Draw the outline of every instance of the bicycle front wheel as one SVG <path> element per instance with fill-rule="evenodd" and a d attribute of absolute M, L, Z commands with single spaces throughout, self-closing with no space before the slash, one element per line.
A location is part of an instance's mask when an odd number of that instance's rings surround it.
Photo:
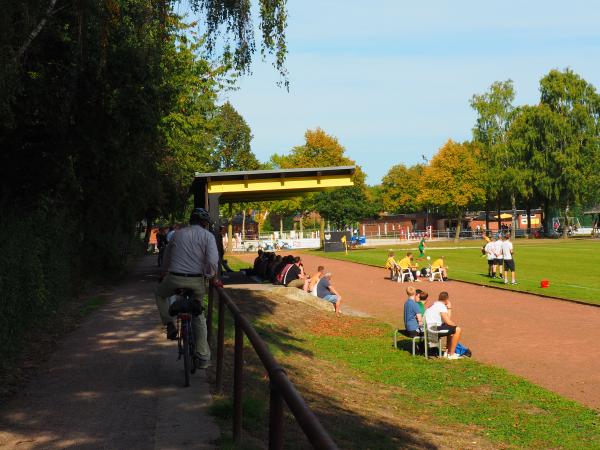
<path fill-rule="evenodd" d="M 190 329 L 189 325 L 184 325 L 183 330 L 183 338 L 182 336 L 183 344 L 183 348 L 184 370 L 184 386 L 189 388 L 190 384 L 191 357 L 190 353 L 189 338 Z"/>

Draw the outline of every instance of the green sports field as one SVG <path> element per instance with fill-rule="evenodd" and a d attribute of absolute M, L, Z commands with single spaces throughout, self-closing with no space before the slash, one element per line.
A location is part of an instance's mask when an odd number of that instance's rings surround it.
<path fill-rule="evenodd" d="M 426 255 L 430 256 L 432 261 L 436 258 L 443 255 L 449 270 L 450 279 L 473 282 L 480 284 L 586 302 L 600 305 L 600 241 L 588 239 L 550 240 L 525 240 L 518 239 L 513 243 L 518 286 L 504 285 L 503 281 L 487 278 L 487 259 L 480 254 L 483 241 L 439 242 L 431 242 L 427 244 Z M 397 261 L 410 249 L 417 256 L 416 244 L 409 244 L 349 251 L 350 254 L 318 252 L 319 256 L 347 260 L 364 264 L 383 267 L 389 250 L 394 250 Z M 540 282 L 543 278 L 549 280 L 550 288 L 540 288 Z M 422 259 L 420 266 L 426 265 L 427 261 Z"/>

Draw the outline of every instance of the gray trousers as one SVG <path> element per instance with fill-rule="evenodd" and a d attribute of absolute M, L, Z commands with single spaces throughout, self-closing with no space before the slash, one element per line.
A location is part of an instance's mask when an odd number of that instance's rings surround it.
<path fill-rule="evenodd" d="M 159 285 L 155 292 L 155 298 L 159 313 L 163 324 L 166 325 L 173 322 L 174 318 L 169 315 L 169 302 L 168 297 L 172 296 L 178 288 L 187 288 L 193 290 L 194 294 L 198 300 L 203 301 L 206 290 L 205 279 L 201 277 L 184 277 L 168 274 Z M 210 359 L 210 349 L 207 340 L 207 327 L 204 312 L 200 315 L 193 318 L 192 323 L 194 328 L 196 340 L 196 350 L 203 358 Z"/>

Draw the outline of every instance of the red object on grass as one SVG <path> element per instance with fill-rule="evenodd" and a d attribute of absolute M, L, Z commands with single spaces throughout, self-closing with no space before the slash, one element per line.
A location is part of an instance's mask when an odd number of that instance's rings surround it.
<path fill-rule="evenodd" d="M 541 280 L 541 288 L 548 288 L 550 284 L 549 281 L 550 280 Z"/>

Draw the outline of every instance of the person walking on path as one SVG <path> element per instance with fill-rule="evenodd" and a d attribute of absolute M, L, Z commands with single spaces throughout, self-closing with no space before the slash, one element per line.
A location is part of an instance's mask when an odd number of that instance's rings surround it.
<path fill-rule="evenodd" d="M 162 322 L 166 327 L 167 339 L 177 339 L 177 330 L 172 318 L 169 314 L 169 303 L 168 298 L 179 288 L 187 288 L 193 290 L 195 298 L 202 302 L 205 292 L 205 279 L 214 277 L 217 273 L 219 257 L 214 235 L 207 228 L 210 222 L 208 212 L 202 208 L 195 208 L 189 219 L 190 226 L 180 229 L 173 236 L 166 250 L 164 263 L 168 272 L 156 290 L 155 295 L 156 302 Z M 210 359 L 210 350 L 207 340 L 207 330 L 205 317 L 203 313 L 193 319 L 193 324 L 196 340 L 196 356 L 200 361 L 200 368 L 208 367 Z"/>
<path fill-rule="evenodd" d="M 512 285 L 516 285 L 515 262 L 513 256 L 514 251 L 512 242 L 510 240 L 510 234 L 506 234 L 502 243 L 502 251 L 504 262 L 504 283 L 508 285 L 508 271 L 511 270 Z"/>

